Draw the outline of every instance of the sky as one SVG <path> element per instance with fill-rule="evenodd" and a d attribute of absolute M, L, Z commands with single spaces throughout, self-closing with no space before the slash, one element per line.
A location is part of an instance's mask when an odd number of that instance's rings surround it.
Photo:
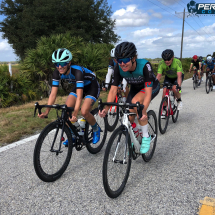
<path fill-rule="evenodd" d="M 121 42 L 127 41 L 132 42 L 136 45 L 138 53 L 138 58 L 154 58 L 161 57 L 162 50 L 171 49 L 174 51 L 176 57 L 180 57 L 181 49 L 182 28 L 183 18 L 183 11 L 185 7 L 186 15 L 188 15 L 187 9 L 187 5 L 191 0 L 107 0 L 109 5 L 111 5 L 113 13 L 111 18 L 116 20 L 116 24 L 114 30 L 121 38 L 119 42 L 116 45 Z M 213 54 L 215 51 L 215 13 L 214 15 L 196 16 L 185 17 L 184 29 L 183 46 L 182 57 L 191 57 L 194 55 L 202 56 L 204 57 L 208 54 Z M 2 33 L 0 33 L 0 61 L 14 61 L 18 59 L 12 48 L 8 43 L 6 39 L 2 39 Z M 196 3 L 215 3 L 215 0 L 197 0 Z M 4 17 L 0 15 L 0 20 L 4 20 Z"/>

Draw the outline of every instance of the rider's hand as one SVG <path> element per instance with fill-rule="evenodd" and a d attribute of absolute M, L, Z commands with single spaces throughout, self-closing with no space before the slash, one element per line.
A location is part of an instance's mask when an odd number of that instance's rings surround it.
<path fill-rule="evenodd" d="M 77 117 L 73 115 L 71 116 L 73 117 L 68 119 L 72 122 L 76 122 L 77 121 Z"/>
<path fill-rule="evenodd" d="M 104 118 L 108 112 L 108 111 L 105 110 L 107 109 L 103 109 L 101 112 L 99 109 L 99 116 Z"/>
<path fill-rule="evenodd" d="M 103 91 L 107 91 L 107 88 L 103 87 L 102 89 Z"/>
<path fill-rule="evenodd" d="M 44 113 L 41 113 L 40 116 L 38 112 L 38 116 L 39 118 L 43 118 L 47 117 L 48 113 L 47 115 L 44 111 Z"/>

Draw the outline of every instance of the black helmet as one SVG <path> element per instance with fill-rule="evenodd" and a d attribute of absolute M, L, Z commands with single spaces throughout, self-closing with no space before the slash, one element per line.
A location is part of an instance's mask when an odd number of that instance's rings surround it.
<path fill-rule="evenodd" d="M 199 60 L 203 60 L 203 57 L 201 56 L 199 56 Z"/>
<path fill-rule="evenodd" d="M 174 57 L 174 53 L 173 50 L 169 49 L 167 49 L 163 51 L 161 57 L 162 55 L 162 57 L 164 61 L 168 61 L 171 60 L 172 57 Z"/>
<path fill-rule="evenodd" d="M 119 44 L 118 44 L 115 49 L 115 58 L 131 58 L 135 56 L 137 52 L 136 49 L 136 45 L 135 47 L 134 43 L 130 42 L 123 42 Z"/>

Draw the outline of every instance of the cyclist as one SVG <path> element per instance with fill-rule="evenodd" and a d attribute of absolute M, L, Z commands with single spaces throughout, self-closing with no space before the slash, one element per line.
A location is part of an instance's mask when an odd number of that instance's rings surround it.
<path fill-rule="evenodd" d="M 131 42 L 122 42 L 116 46 L 115 53 L 115 57 L 118 63 L 118 64 L 114 69 L 114 80 L 110 90 L 108 96 L 107 102 L 113 102 L 117 93 L 117 87 L 124 77 L 126 79 L 127 83 L 131 85 L 130 91 L 127 98 L 126 103 L 134 103 L 139 102 L 144 105 L 143 116 L 138 120 L 141 127 L 143 137 L 141 146 L 140 151 L 141 155 L 145 153 L 149 150 L 150 146 L 151 137 L 148 132 L 147 109 L 149 105 L 151 100 L 158 94 L 160 89 L 160 85 L 153 72 L 152 66 L 147 60 L 143 59 L 137 59 L 137 53 L 136 46 Z M 101 117 L 105 117 L 108 112 L 109 107 L 108 106 L 98 113 Z M 130 112 L 136 112 L 138 118 L 137 108 L 133 109 L 130 109 Z M 135 116 L 130 116 L 131 123 L 133 123 Z"/>
<path fill-rule="evenodd" d="M 204 62 L 205 62 L 202 56 L 199 56 L 199 60 L 201 63 L 201 70 L 200 74 L 202 78 L 201 80 L 203 83 L 204 70 L 203 71 Z"/>
<path fill-rule="evenodd" d="M 105 87 L 102 88 L 103 91 L 106 91 L 108 87 L 108 83 L 113 83 L 114 68 L 117 64 L 117 62 L 115 58 L 115 49 L 114 47 L 111 51 L 111 60 L 109 61 L 108 72 L 106 76 L 106 78 L 105 83 L 106 83 Z M 127 98 L 129 91 L 129 89 L 127 85 L 127 81 L 123 78 L 122 85 L 123 83 L 123 90 L 125 97 L 126 98 Z M 117 91 L 120 93 L 121 93 L 121 90 Z"/>
<path fill-rule="evenodd" d="M 71 65 L 72 55 L 69 49 L 61 48 L 54 51 L 52 55 L 52 61 L 56 68 L 53 73 L 52 88 L 51 93 L 48 100 L 48 105 L 53 105 L 56 99 L 60 79 L 65 79 L 76 84 L 70 93 L 66 101 L 66 105 L 69 107 L 74 107 L 74 112 L 73 110 L 71 121 L 73 122 L 77 121 L 77 115 L 79 111 L 83 97 L 85 96 L 85 99 L 81 109 L 81 113 L 83 116 L 93 128 L 93 143 L 96 144 L 100 139 L 100 128 L 96 122 L 95 118 L 90 112 L 91 108 L 98 98 L 100 93 L 100 87 L 98 82 L 94 73 L 86 68 L 76 65 Z M 41 115 L 37 114 L 41 119 L 48 115 L 50 108 L 47 108 L 45 112 L 44 111 Z M 63 144 L 66 146 L 69 144 L 67 139 Z"/>
<path fill-rule="evenodd" d="M 181 62 L 179 59 L 174 58 L 174 54 L 173 50 L 169 49 L 167 49 L 163 51 L 161 55 L 163 59 L 159 64 L 158 67 L 157 76 L 156 78 L 160 81 L 162 74 L 166 75 L 165 76 L 164 83 L 167 82 L 169 82 L 173 84 L 174 85 L 172 89 L 173 89 L 174 95 L 176 96 L 178 105 L 178 110 L 181 110 L 182 108 L 181 91 L 181 87 L 184 77 L 184 73 Z M 166 112 L 166 107 L 164 107 L 163 110 L 161 118 L 165 118 Z M 164 87 L 163 90 L 162 98 L 165 96 L 166 92 L 166 87 Z M 176 89 L 176 84 L 178 84 L 179 89 Z"/>
<path fill-rule="evenodd" d="M 206 64 L 207 65 L 206 72 L 206 78 L 208 76 L 208 72 L 211 71 L 214 73 L 215 69 L 215 63 L 212 57 L 210 56 L 208 56 L 204 64 L 203 70 L 204 69 L 205 69 Z M 213 82 L 215 85 L 215 75 L 212 75 Z"/>
<path fill-rule="evenodd" d="M 198 73 L 197 72 L 199 80 L 199 84 L 200 86 L 201 76 L 200 72 L 201 66 L 201 62 L 198 58 L 196 54 L 195 56 L 194 54 L 193 59 L 191 62 L 190 68 L 189 71 L 190 73 L 192 68 L 193 68 L 193 78 L 192 78 L 194 81 L 194 76 L 196 73 L 196 69 Z"/>

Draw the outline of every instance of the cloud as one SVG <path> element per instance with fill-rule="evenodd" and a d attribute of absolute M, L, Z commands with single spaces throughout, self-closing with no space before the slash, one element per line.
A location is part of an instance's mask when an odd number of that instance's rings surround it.
<path fill-rule="evenodd" d="M 171 5 L 175 4 L 181 0 L 159 0 L 162 4 L 167 5 Z"/>
<path fill-rule="evenodd" d="M 116 19 L 116 27 L 133 27 L 144 26 L 148 25 L 150 17 L 149 16 L 147 13 L 143 13 L 141 10 L 137 9 L 137 5 L 128 5 L 125 10 L 124 8 L 123 8 L 119 10 L 115 11 L 112 17 L 114 19 Z"/>
<path fill-rule="evenodd" d="M 7 40 L 4 40 L 0 42 L 0 51 L 5 51 L 12 50 L 12 47 L 8 44 Z"/>

